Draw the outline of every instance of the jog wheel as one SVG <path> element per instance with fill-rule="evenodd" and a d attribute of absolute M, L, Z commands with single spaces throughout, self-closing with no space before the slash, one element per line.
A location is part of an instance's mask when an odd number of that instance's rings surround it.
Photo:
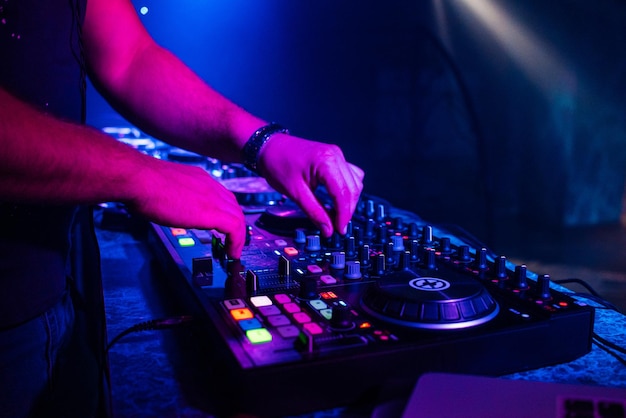
<path fill-rule="evenodd" d="M 239 204 L 243 206 L 245 211 L 249 213 L 259 212 L 263 210 L 268 206 L 274 205 L 283 199 L 283 196 L 269 185 L 266 180 L 260 177 L 236 177 L 220 181 L 226 188 L 234 194 Z"/>
<path fill-rule="evenodd" d="M 458 275 L 453 272 L 445 277 L 434 277 L 427 274 L 421 275 L 412 271 L 400 271 L 382 277 L 365 291 L 362 300 L 363 308 L 370 314 L 385 321 L 402 326 L 434 330 L 445 330 L 469 328 L 486 323 L 495 317 L 499 311 L 498 304 L 482 285 L 471 278 Z"/>

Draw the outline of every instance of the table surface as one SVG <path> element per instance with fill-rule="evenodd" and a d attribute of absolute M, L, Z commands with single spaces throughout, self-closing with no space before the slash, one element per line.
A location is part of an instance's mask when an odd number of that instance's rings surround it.
<path fill-rule="evenodd" d="M 111 347 L 109 354 L 113 409 L 116 417 L 213 417 L 206 395 L 215 383 L 203 363 L 209 360 L 204 356 L 193 327 L 182 327 L 156 331 L 144 331 L 128 334 Z M 163 281 L 157 280 L 158 268 L 139 228 L 135 230 L 112 230 L 97 228 L 97 233 L 101 251 L 104 295 L 108 337 L 109 341 L 132 326 L 149 320 L 185 314 L 186 312 L 171 299 Z M 519 379 L 535 381 L 572 383 L 626 388 L 626 367 L 623 354 L 617 358 L 594 343 L 590 353 L 572 362 L 505 376 L 502 379 Z M 588 301 L 596 308 L 595 334 L 624 348 L 626 341 L 626 316 Z M 338 416 L 359 418 L 372 416 L 377 407 L 375 401 L 370 405 L 350 406 L 304 415 L 318 418 Z M 528 347 L 535 350 L 541 347 Z"/>

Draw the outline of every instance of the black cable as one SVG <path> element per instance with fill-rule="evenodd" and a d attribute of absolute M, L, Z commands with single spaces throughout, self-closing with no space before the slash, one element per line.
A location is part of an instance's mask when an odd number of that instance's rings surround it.
<path fill-rule="evenodd" d="M 596 345 L 598 347 L 613 357 L 619 362 L 626 367 L 626 360 L 614 351 L 624 354 L 626 353 L 626 349 L 622 348 L 608 341 L 594 333 L 593 336 L 593 341 Z"/>
<path fill-rule="evenodd" d="M 553 281 L 556 283 L 561 284 L 576 283 L 584 287 L 594 296 L 599 297 L 601 297 L 590 285 L 583 280 L 578 278 L 567 278 L 569 279 L 555 280 Z"/>
<path fill-rule="evenodd" d="M 136 324 L 120 333 L 110 341 L 106 348 L 107 353 L 113 345 L 119 341 L 122 338 L 130 333 L 153 330 L 159 330 L 172 328 L 191 321 L 195 318 L 186 314 L 181 316 L 150 320 Z"/>
<path fill-rule="evenodd" d="M 614 350 L 619 352 L 623 354 L 626 354 L 626 348 L 620 346 L 610 341 L 609 341 L 595 333 L 593 333 L 593 338 L 597 339 L 599 342 L 609 347 Z"/>

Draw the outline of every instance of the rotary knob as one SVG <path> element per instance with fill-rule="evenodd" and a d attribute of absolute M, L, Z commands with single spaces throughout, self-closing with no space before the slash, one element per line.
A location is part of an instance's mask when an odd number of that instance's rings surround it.
<path fill-rule="evenodd" d="M 344 301 L 340 301 L 332 307 L 330 322 L 331 327 L 335 329 L 347 330 L 354 327 L 353 316 L 350 308 Z"/>

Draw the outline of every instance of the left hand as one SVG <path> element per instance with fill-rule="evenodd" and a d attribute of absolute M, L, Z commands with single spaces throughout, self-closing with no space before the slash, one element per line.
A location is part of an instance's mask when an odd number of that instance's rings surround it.
<path fill-rule="evenodd" d="M 314 224 L 318 226 L 325 237 L 329 237 L 334 231 L 345 235 L 348 223 L 351 219 L 363 188 L 364 170 L 346 161 L 342 151 L 338 146 L 304 139 L 285 134 L 274 134 L 261 151 L 259 166 L 261 173 L 272 187 L 292 199 L 307 215 Z M 334 220 L 315 196 L 314 192 L 318 185 L 325 186 L 334 204 Z"/>

